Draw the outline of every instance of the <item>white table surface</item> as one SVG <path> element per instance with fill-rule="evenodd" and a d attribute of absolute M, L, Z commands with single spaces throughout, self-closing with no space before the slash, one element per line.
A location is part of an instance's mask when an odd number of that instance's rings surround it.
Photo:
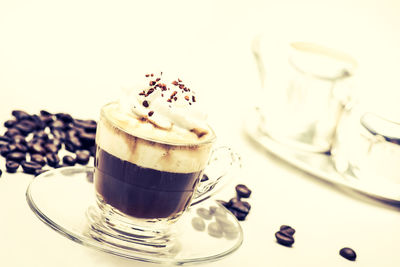
<path fill-rule="evenodd" d="M 12 109 L 22 109 L 32 113 L 45 109 L 55 112 L 67 112 L 79 118 L 98 118 L 99 107 L 118 96 L 120 85 L 131 82 L 132 75 L 161 70 L 175 71 L 190 81 L 207 105 L 211 123 L 214 127 L 221 143 L 229 144 L 242 156 L 243 168 L 236 176 L 236 182 L 247 184 L 253 191 L 251 198 L 252 209 L 245 222 L 241 222 L 244 232 L 244 241 L 239 250 L 224 259 L 203 266 L 399 266 L 400 215 L 399 209 L 372 201 L 323 182 L 290 166 L 249 142 L 242 131 L 242 122 L 245 118 L 245 112 L 258 98 L 259 80 L 250 50 L 250 42 L 255 35 L 262 31 L 272 42 L 299 40 L 313 41 L 344 50 L 356 57 L 360 64 L 357 87 L 366 100 L 383 103 L 397 97 L 400 44 L 400 3 L 396 1 L 149 1 L 142 3 L 136 1 L 9 1 L 0 1 L 0 122 L 9 119 Z M 148 266 L 152 265 L 121 258 L 84 247 L 65 238 L 42 223 L 30 210 L 25 200 L 25 191 L 32 177 L 22 173 L 10 174 L 3 172 L 0 181 L 0 266 Z M 289 224 L 296 229 L 294 246 L 290 248 L 277 245 L 274 234 L 281 224 Z M 356 263 L 348 261 L 338 255 L 339 249 L 346 246 L 352 247 L 358 254 Z M 217 198 L 228 199 L 234 194 L 233 184 L 220 193 Z M 4 170 L 4 160 L 0 159 L 0 169 Z"/>

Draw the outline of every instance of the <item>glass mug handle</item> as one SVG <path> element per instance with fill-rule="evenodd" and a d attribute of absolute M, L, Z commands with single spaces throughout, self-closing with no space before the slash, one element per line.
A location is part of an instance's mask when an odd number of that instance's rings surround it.
<path fill-rule="evenodd" d="M 194 205 L 203 201 L 209 198 L 229 183 L 229 175 L 233 170 L 237 170 L 241 168 L 241 161 L 240 156 L 236 153 L 230 148 L 225 146 L 220 147 L 216 148 L 212 151 L 210 158 L 206 167 L 204 170 L 203 175 L 195 192 L 191 205 Z"/>

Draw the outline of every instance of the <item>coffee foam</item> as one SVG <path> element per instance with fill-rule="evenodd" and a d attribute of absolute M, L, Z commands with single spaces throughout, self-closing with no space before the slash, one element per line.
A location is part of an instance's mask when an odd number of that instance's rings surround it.
<path fill-rule="evenodd" d="M 102 117 L 99 121 L 96 136 L 96 144 L 109 153 L 121 159 L 145 168 L 149 168 L 167 172 L 186 173 L 196 172 L 202 170 L 207 163 L 211 148 L 213 142 L 206 142 L 212 140 L 212 134 L 208 134 L 199 139 L 193 132 L 172 129 L 168 131 L 156 128 L 151 123 L 138 120 L 134 117 L 118 112 L 118 108 L 116 104 L 111 104 L 104 108 Z M 181 145 L 172 145 L 169 143 L 178 143 Z"/>

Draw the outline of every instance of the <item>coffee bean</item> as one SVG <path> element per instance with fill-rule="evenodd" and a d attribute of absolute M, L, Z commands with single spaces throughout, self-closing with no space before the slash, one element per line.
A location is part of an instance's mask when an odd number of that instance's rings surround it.
<path fill-rule="evenodd" d="M 208 209 L 204 208 L 198 208 L 196 211 L 197 215 L 198 215 L 202 218 L 208 220 L 210 220 L 212 217 L 212 215 Z"/>
<path fill-rule="evenodd" d="M 230 212 L 240 221 L 244 221 L 246 218 L 248 214 L 249 213 L 244 213 L 234 209 L 230 209 L 229 207 Z"/>
<path fill-rule="evenodd" d="M 18 162 L 22 162 L 21 161 L 26 159 L 26 157 L 25 153 L 14 151 L 16 152 L 12 152 L 8 153 L 7 157 L 6 158 L 7 161 L 14 161 L 20 163 Z"/>
<path fill-rule="evenodd" d="M 20 110 L 14 110 L 13 109 L 12 114 L 18 121 L 22 121 L 21 120 L 29 118 L 30 116 L 27 112 Z"/>
<path fill-rule="evenodd" d="M 0 147 L 3 146 L 8 146 L 9 144 L 10 143 L 0 140 Z"/>
<path fill-rule="evenodd" d="M 44 146 L 44 147 L 47 153 L 48 152 L 53 153 L 57 153 L 58 151 L 58 149 L 56 145 L 50 143 L 46 143 Z"/>
<path fill-rule="evenodd" d="M 42 131 L 39 131 L 35 133 L 33 137 L 34 138 L 40 139 L 44 141 L 48 141 L 49 139 L 48 134 L 46 132 Z"/>
<path fill-rule="evenodd" d="M 51 131 L 55 139 L 58 139 L 64 141 L 66 139 L 66 135 L 62 130 L 58 129 L 52 129 Z"/>
<path fill-rule="evenodd" d="M 217 200 L 218 204 L 219 203 L 226 208 L 229 208 L 230 205 L 228 204 L 230 203 L 223 200 Z"/>
<path fill-rule="evenodd" d="M 47 164 L 52 167 L 56 167 L 59 164 L 60 160 L 57 154 L 53 153 L 48 153 L 46 154 Z"/>
<path fill-rule="evenodd" d="M 74 146 L 75 145 L 71 144 L 68 140 L 65 144 L 65 149 L 70 152 L 74 152 L 73 153 L 77 150 Z"/>
<path fill-rule="evenodd" d="M 231 198 L 228 203 L 228 207 L 232 207 L 231 206 L 241 200 L 237 199 L 239 198 L 233 197 L 235 198 Z"/>
<path fill-rule="evenodd" d="M 82 148 L 82 142 L 78 139 L 80 138 L 75 137 L 70 139 L 66 142 L 69 143 L 74 146 L 75 150 Z"/>
<path fill-rule="evenodd" d="M 64 130 L 65 128 L 65 123 L 61 120 L 56 120 L 50 123 L 50 127 L 52 130 L 53 133 L 53 130 L 57 129 L 60 130 Z"/>
<path fill-rule="evenodd" d="M 12 142 L 21 144 L 26 145 L 27 145 L 27 143 L 25 137 L 21 135 L 16 135 L 12 137 Z"/>
<path fill-rule="evenodd" d="M 199 217 L 194 217 L 192 220 L 192 225 L 195 230 L 200 231 L 204 231 L 206 226 L 206 225 L 203 219 Z"/>
<path fill-rule="evenodd" d="M 96 134 L 94 133 L 88 133 L 84 132 L 79 135 L 79 139 L 84 147 L 90 147 L 94 145 L 95 144 Z"/>
<path fill-rule="evenodd" d="M 71 129 L 67 131 L 66 132 L 66 139 L 69 140 L 73 138 L 77 138 L 78 136 L 78 131 L 75 129 Z"/>
<path fill-rule="evenodd" d="M 6 146 L 0 146 L 0 152 L 1 156 L 6 157 L 10 151 L 9 150 L 8 145 Z"/>
<path fill-rule="evenodd" d="M 60 139 L 54 138 L 52 139 L 47 141 L 46 143 L 52 144 L 56 146 L 58 150 L 60 150 L 62 146 L 62 141 L 61 143 Z"/>
<path fill-rule="evenodd" d="M 85 132 L 90 133 L 95 133 L 97 128 L 97 124 L 96 121 L 92 120 L 83 120 L 75 119 L 73 123 L 74 123 L 75 126 L 81 128 L 85 130 Z"/>
<path fill-rule="evenodd" d="M 43 166 L 44 165 L 46 164 L 46 158 L 44 157 L 40 154 L 32 154 L 31 157 L 31 161 L 33 161 L 37 163 L 38 163 Z"/>
<path fill-rule="evenodd" d="M 35 174 L 35 172 L 37 169 L 41 169 L 42 167 L 43 166 L 38 163 L 33 161 L 29 162 L 25 161 L 22 161 L 21 164 L 22 167 L 24 172 L 30 174 Z"/>
<path fill-rule="evenodd" d="M 208 226 L 207 230 L 209 235 L 217 238 L 221 238 L 223 235 L 223 231 L 221 225 L 216 222 L 211 222 Z"/>
<path fill-rule="evenodd" d="M 14 128 L 18 129 L 22 135 L 26 136 L 34 130 L 36 126 L 35 125 L 33 122 L 30 122 L 26 120 L 25 120 L 18 123 L 14 126 Z"/>
<path fill-rule="evenodd" d="M 12 139 L 8 136 L 0 136 L 0 141 L 3 141 L 8 143 L 12 141 Z"/>
<path fill-rule="evenodd" d="M 40 113 L 41 116 L 53 116 L 53 114 L 45 110 L 41 110 Z"/>
<path fill-rule="evenodd" d="M 283 245 L 286 246 L 290 246 L 294 243 L 294 239 L 291 235 L 284 233 L 286 232 L 279 231 L 275 233 L 275 237 L 276 237 L 278 243 Z"/>
<path fill-rule="evenodd" d="M 57 119 L 63 121 L 65 123 L 69 123 L 73 121 L 73 119 L 71 115 L 66 113 L 57 113 L 56 116 Z"/>
<path fill-rule="evenodd" d="M 14 128 L 9 128 L 5 133 L 6 136 L 11 137 L 15 136 L 16 135 L 20 135 L 21 133 L 18 129 Z"/>
<path fill-rule="evenodd" d="M 282 225 L 280 228 L 280 231 L 290 235 L 293 236 L 295 233 L 295 229 L 294 229 L 290 226 L 286 225 Z"/>
<path fill-rule="evenodd" d="M 45 169 L 36 169 L 34 174 L 35 176 L 35 177 L 43 173 L 49 171 Z"/>
<path fill-rule="evenodd" d="M 251 207 L 249 203 L 244 201 L 237 201 L 231 205 L 229 209 L 238 211 L 242 213 L 248 214 L 250 210 Z"/>
<path fill-rule="evenodd" d="M 46 150 L 42 145 L 41 143 L 36 143 L 32 144 L 29 148 L 30 152 L 35 154 L 37 153 L 43 155 L 47 154 L 46 153 Z"/>
<path fill-rule="evenodd" d="M 29 119 L 35 123 L 35 129 L 37 130 L 41 130 L 45 128 L 46 127 L 46 123 L 37 115 L 32 115 Z"/>
<path fill-rule="evenodd" d="M 69 155 L 67 155 L 63 157 L 63 163 L 69 166 L 71 166 L 75 165 L 76 161 L 77 160 L 73 157 Z"/>
<path fill-rule="evenodd" d="M 9 119 L 11 120 L 6 120 L 8 121 L 4 122 L 4 126 L 7 128 L 10 128 L 14 126 L 17 122 L 17 120 L 13 119 Z"/>
<path fill-rule="evenodd" d="M 238 197 L 242 198 L 246 198 L 250 197 L 252 191 L 245 185 L 243 184 L 239 184 L 235 187 Z"/>
<path fill-rule="evenodd" d="M 53 122 L 53 118 L 52 116 L 48 116 L 42 115 L 38 117 L 40 118 L 40 119 L 45 125 L 49 125 Z"/>
<path fill-rule="evenodd" d="M 85 165 L 87 164 L 90 158 L 90 152 L 86 150 L 79 150 L 77 151 L 76 152 L 76 161 L 78 164 Z"/>
<path fill-rule="evenodd" d="M 342 248 L 339 253 L 341 256 L 351 261 L 355 261 L 357 256 L 355 251 L 353 249 L 346 247 L 344 248 Z"/>
<path fill-rule="evenodd" d="M 25 153 L 29 150 L 28 149 L 25 145 L 18 143 L 14 144 L 10 144 L 8 145 L 10 152 L 18 151 L 19 152 Z"/>
<path fill-rule="evenodd" d="M 19 163 L 11 160 L 7 160 L 6 163 L 6 168 L 7 172 L 11 173 L 15 173 L 17 170 L 19 166 Z"/>

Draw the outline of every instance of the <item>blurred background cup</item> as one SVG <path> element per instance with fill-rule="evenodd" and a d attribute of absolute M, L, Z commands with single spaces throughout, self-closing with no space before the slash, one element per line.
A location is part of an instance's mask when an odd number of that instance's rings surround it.
<path fill-rule="evenodd" d="M 337 171 L 345 176 L 350 175 L 366 182 L 378 185 L 384 185 L 388 183 L 400 184 L 400 120 L 392 116 L 388 116 L 384 113 L 377 113 L 375 110 L 359 105 L 344 114 L 337 128 L 337 132 L 332 150 L 333 159 Z"/>
<path fill-rule="evenodd" d="M 351 98 L 352 79 L 358 63 L 350 56 L 342 52 L 312 43 L 300 42 L 292 42 L 287 45 L 271 44 L 263 37 L 258 37 L 254 40 L 252 50 L 256 60 L 260 75 L 262 87 L 262 96 L 259 100 L 258 106 L 263 116 L 263 122 L 261 126 L 261 130 L 277 141 L 305 151 L 326 153 L 330 151 L 338 122 L 345 108 Z"/>

